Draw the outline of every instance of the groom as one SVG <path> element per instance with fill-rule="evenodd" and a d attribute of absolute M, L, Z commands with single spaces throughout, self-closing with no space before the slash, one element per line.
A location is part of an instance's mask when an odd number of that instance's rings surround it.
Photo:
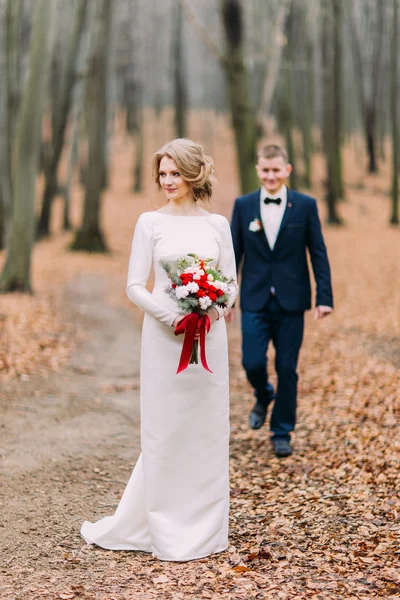
<path fill-rule="evenodd" d="M 316 298 L 315 319 L 323 318 L 333 311 L 333 302 L 329 262 L 319 220 L 316 201 L 311 197 L 287 188 L 286 182 L 292 170 L 285 148 L 275 145 L 267 145 L 260 149 L 256 169 L 261 185 L 261 189 L 236 199 L 231 224 L 231 228 L 237 267 L 241 275 L 242 361 L 248 379 L 253 388 L 256 401 L 250 415 L 250 428 L 259 429 L 264 424 L 268 405 L 274 401 L 270 423 L 273 448 L 276 456 L 283 457 L 291 455 L 290 432 L 294 430 L 296 418 L 297 382 L 297 363 L 303 336 L 304 322 L 304 312 L 311 308 L 311 291 L 306 249 L 310 258 L 316 284 Z M 268 381 L 267 368 L 267 349 L 271 339 L 276 351 L 275 365 L 278 383 L 276 393 Z M 234 320 L 234 308 L 226 316 L 228 322 Z"/>

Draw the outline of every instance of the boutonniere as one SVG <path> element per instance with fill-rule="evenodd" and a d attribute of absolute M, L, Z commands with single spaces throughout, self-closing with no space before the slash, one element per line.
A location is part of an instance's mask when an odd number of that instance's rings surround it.
<path fill-rule="evenodd" d="M 250 222 L 249 226 L 249 230 L 252 232 L 257 232 L 262 231 L 263 228 L 260 219 L 257 217 L 256 217 Z"/>

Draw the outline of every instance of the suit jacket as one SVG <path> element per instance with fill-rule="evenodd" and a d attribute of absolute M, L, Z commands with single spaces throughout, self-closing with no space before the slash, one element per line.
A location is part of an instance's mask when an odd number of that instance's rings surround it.
<path fill-rule="evenodd" d="M 249 229 L 250 223 L 257 218 L 261 225 L 260 202 L 260 190 L 237 198 L 235 202 L 231 224 L 232 236 L 238 273 L 241 266 L 241 307 L 243 311 L 258 312 L 265 308 L 273 286 L 281 307 L 290 312 L 302 312 L 311 308 L 311 291 L 309 270 L 307 260 L 307 248 L 309 253 L 316 284 L 316 305 L 324 305 L 333 307 L 333 301 L 330 270 L 325 243 L 323 237 L 315 199 L 299 192 L 288 189 L 287 204 L 273 251 L 269 246 L 264 230 L 254 232 Z"/>

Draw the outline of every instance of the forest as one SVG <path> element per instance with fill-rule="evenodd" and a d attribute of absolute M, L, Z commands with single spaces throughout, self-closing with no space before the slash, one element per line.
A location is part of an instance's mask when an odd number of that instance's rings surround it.
<path fill-rule="evenodd" d="M 398 598 L 400 594 L 398 559 L 400 536 L 399 466 L 400 366 L 399 222 L 400 0 L 42 0 L 0 0 L 0 396 L 2 473 L 0 546 L 5 559 L 0 569 L 0 597 L 6 599 L 197 600 L 204 598 L 235 600 L 366 598 Z M 258 147 L 268 142 L 285 145 L 293 168 L 289 185 L 316 198 L 332 268 L 336 310 L 328 320 L 316 324 L 308 314 L 300 365 L 300 414 L 295 436 L 296 454 L 283 462 L 273 457 L 264 435 L 249 430 L 246 418 L 253 396 L 241 366 L 239 323 L 228 326 L 231 374 L 231 547 L 220 556 L 186 564 L 158 563 L 147 556 L 88 549 L 78 534 L 83 514 L 117 504 L 139 449 L 139 366 L 141 314 L 124 296 L 132 231 L 141 212 L 158 209 L 164 202 L 152 180 L 151 162 L 154 151 L 176 136 L 194 138 L 215 161 L 217 183 L 209 210 L 230 218 L 235 197 L 259 188 L 255 167 Z"/>

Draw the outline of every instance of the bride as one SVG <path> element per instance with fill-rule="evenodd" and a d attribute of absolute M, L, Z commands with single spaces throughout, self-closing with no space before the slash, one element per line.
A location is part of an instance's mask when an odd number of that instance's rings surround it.
<path fill-rule="evenodd" d="M 207 336 L 207 360 L 212 373 L 195 364 L 176 375 L 182 345 L 182 336 L 174 336 L 174 328 L 182 317 L 175 303 L 164 291 L 169 280 L 159 261 L 169 262 L 174 268 L 177 260 L 189 253 L 195 253 L 201 258 L 212 258 L 211 266 L 219 266 L 227 277 L 237 278 L 229 222 L 222 216 L 209 213 L 197 204 L 198 200 L 207 201 L 211 198 L 214 169 L 212 159 L 204 155 L 201 146 L 189 139 L 175 139 L 164 146 L 153 156 L 154 179 L 166 196 L 167 204 L 159 210 L 142 214 L 137 222 L 133 238 L 127 285 L 127 297 L 145 312 L 142 334 L 141 359 L 141 453 L 115 513 L 94 523 L 84 522 L 81 532 L 86 541 L 110 550 L 135 550 L 149 552 L 160 560 L 185 561 L 201 558 L 224 550 L 228 547 L 229 487 L 229 392 L 227 338 L 224 318 L 225 308 L 212 308 L 207 312 L 212 326 Z M 145 288 L 152 265 L 155 273 L 155 282 L 152 294 Z M 230 305 L 234 302 L 237 292 L 237 284 L 233 283 L 230 290 Z"/>

